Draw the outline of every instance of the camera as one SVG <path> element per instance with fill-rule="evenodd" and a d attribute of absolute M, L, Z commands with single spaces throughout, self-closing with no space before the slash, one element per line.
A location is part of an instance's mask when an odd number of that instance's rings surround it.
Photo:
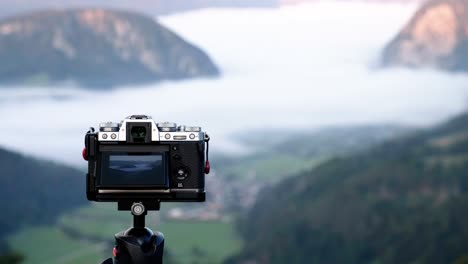
<path fill-rule="evenodd" d="M 85 148 L 82 155 L 88 162 L 88 170 L 86 184 L 86 190 L 88 201 L 112 201 L 122 203 L 140 201 L 173 202 L 205 202 L 205 174 L 209 173 L 208 148 L 209 136 L 200 127 L 182 126 L 168 122 L 156 123 L 150 116 L 142 115 L 132 115 L 117 123 L 109 122 L 101 123 L 97 132 L 92 128 L 85 134 Z"/>

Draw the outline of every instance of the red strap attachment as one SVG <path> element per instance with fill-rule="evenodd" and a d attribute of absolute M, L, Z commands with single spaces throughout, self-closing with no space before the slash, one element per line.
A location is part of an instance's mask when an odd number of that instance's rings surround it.
<path fill-rule="evenodd" d="M 86 148 L 84 148 L 82 152 L 82 156 L 85 161 L 88 161 L 87 152 Z"/>
<path fill-rule="evenodd" d="M 208 159 L 205 164 L 205 174 L 209 174 L 210 172 L 210 163 Z"/>

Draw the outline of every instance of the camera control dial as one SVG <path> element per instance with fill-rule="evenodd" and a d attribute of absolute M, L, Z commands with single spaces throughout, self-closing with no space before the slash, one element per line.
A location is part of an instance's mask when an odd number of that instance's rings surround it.
<path fill-rule="evenodd" d="M 184 131 L 187 132 L 199 132 L 201 131 L 201 127 L 193 126 L 188 126 L 184 128 Z"/>
<path fill-rule="evenodd" d="M 99 127 L 101 132 L 118 132 L 120 128 L 120 124 L 119 123 L 107 122 L 103 122 L 105 123 L 101 123 Z"/>
<path fill-rule="evenodd" d="M 157 126 L 160 131 L 167 132 L 172 132 L 176 131 L 177 127 L 177 124 L 175 123 L 168 122 L 164 122 L 162 123 L 157 123 Z"/>
<path fill-rule="evenodd" d="M 183 167 L 179 167 L 175 172 L 176 172 L 176 176 L 178 180 L 184 180 L 189 176 L 189 172 L 187 168 Z"/>

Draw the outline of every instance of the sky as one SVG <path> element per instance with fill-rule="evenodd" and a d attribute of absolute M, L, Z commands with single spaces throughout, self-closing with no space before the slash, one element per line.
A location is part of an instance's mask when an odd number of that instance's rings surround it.
<path fill-rule="evenodd" d="M 416 10 L 416 4 L 391 3 L 339 2 L 330 1 L 290 6 L 273 9 L 206 9 L 162 17 L 158 21 L 206 51 L 220 68 L 223 76 L 218 79 L 201 79 L 136 86 L 129 86 L 97 92 L 84 89 L 67 87 L 6 87 L 0 90 L 0 145 L 28 154 L 83 167 L 81 156 L 84 135 L 88 128 L 104 121 L 118 121 L 131 114 L 149 114 L 157 121 L 172 121 L 180 124 L 201 126 L 211 135 L 210 147 L 217 151 L 237 151 L 242 149 L 232 135 L 239 132 L 264 131 L 266 137 L 271 129 L 310 129 L 336 125 L 371 124 L 391 123 L 424 126 L 432 125 L 465 110 L 468 105 L 468 76 L 427 69 L 414 70 L 402 68 L 382 69 L 378 67 L 379 55 L 386 43 L 391 40 Z"/>

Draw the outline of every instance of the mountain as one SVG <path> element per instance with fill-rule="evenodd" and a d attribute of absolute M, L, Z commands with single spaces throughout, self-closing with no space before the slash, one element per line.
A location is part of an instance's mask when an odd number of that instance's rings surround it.
<path fill-rule="evenodd" d="M 240 254 L 229 259 L 226 263 L 427 263 L 463 263 L 467 260 L 468 226 L 468 114 L 464 114 L 431 130 L 420 132 L 389 141 L 351 156 L 335 158 L 313 169 L 289 178 L 262 192 L 249 213 L 238 222 L 239 231 L 244 241 L 244 248 Z"/>
<path fill-rule="evenodd" d="M 0 176 L 0 210 L 2 213 L 0 220 L 0 238 L 26 225 L 49 224 L 53 222 L 57 216 L 66 211 L 70 210 L 79 206 L 87 204 L 85 192 L 85 173 L 72 168 L 59 165 L 51 162 L 38 160 L 9 151 L 0 148 L 0 166 L 2 169 Z"/>
<path fill-rule="evenodd" d="M 450 71 L 460 71 L 464 72 L 468 71 L 468 0 L 433 0 L 427 2 L 420 8 L 409 22 L 391 42 L 385 47 L 382 57 L 382 61 L 384 66 L 399 65 L 414 67 L 429 67 L 438 68 Z"/>
<path fill-rule="evenodd" d="M 418 3 L 420 2 L 424 2 L 427 0 L 369 0 L 366 2 L 376 3 L 380 3 L 384 4 L 391 3 L 409 3 L 414 2 Z M 316 0 L 278 0 L 278 4 L 281 5 L 292 5 L 305 3 L 309 3 L 320 2 Z M 347 1 L 349 2 L 353 1 L 351 0 L 352 1 Z"/>
<path fill-rule="evenodd" d="M 14 1 L 8 0 L 0 0 L 0 5 L 2 8 L 0 11 L 0 17 L 15 15 L 22 13 L 46 9 L 81 8 L 99 7 L 104 8 L 113 8 L 129 10 L 145 13 L 149 15 L 159 15 L 187 11 L 200 8 L 219 7 L 272 7 L 277 6 L 278 0 L 173 0 L 169 1 L 165 0 L 136 0 L 132 1 L 122 0 L 109 1 L 99 0 L 71 0 L 67 1 L 55 0 L 42 0 L 38 1 L 32 0 L 18 0 Z"/>
<path fill-rule="evenodd" d="M 137 84 L 165 80 L 175 80 L 205 76 L 217 76 L 219 72 L 215 65 L 204 52 L 175 34 L 149 17 L 129 12 L 99 9 L 80 9 L 76 10 L 62 10 L 44 11 L 11 18 L 0 22 L 0 84 L 46 84 L 72 81 L 86 87 L 106 87 L 129 84 Z"/>

